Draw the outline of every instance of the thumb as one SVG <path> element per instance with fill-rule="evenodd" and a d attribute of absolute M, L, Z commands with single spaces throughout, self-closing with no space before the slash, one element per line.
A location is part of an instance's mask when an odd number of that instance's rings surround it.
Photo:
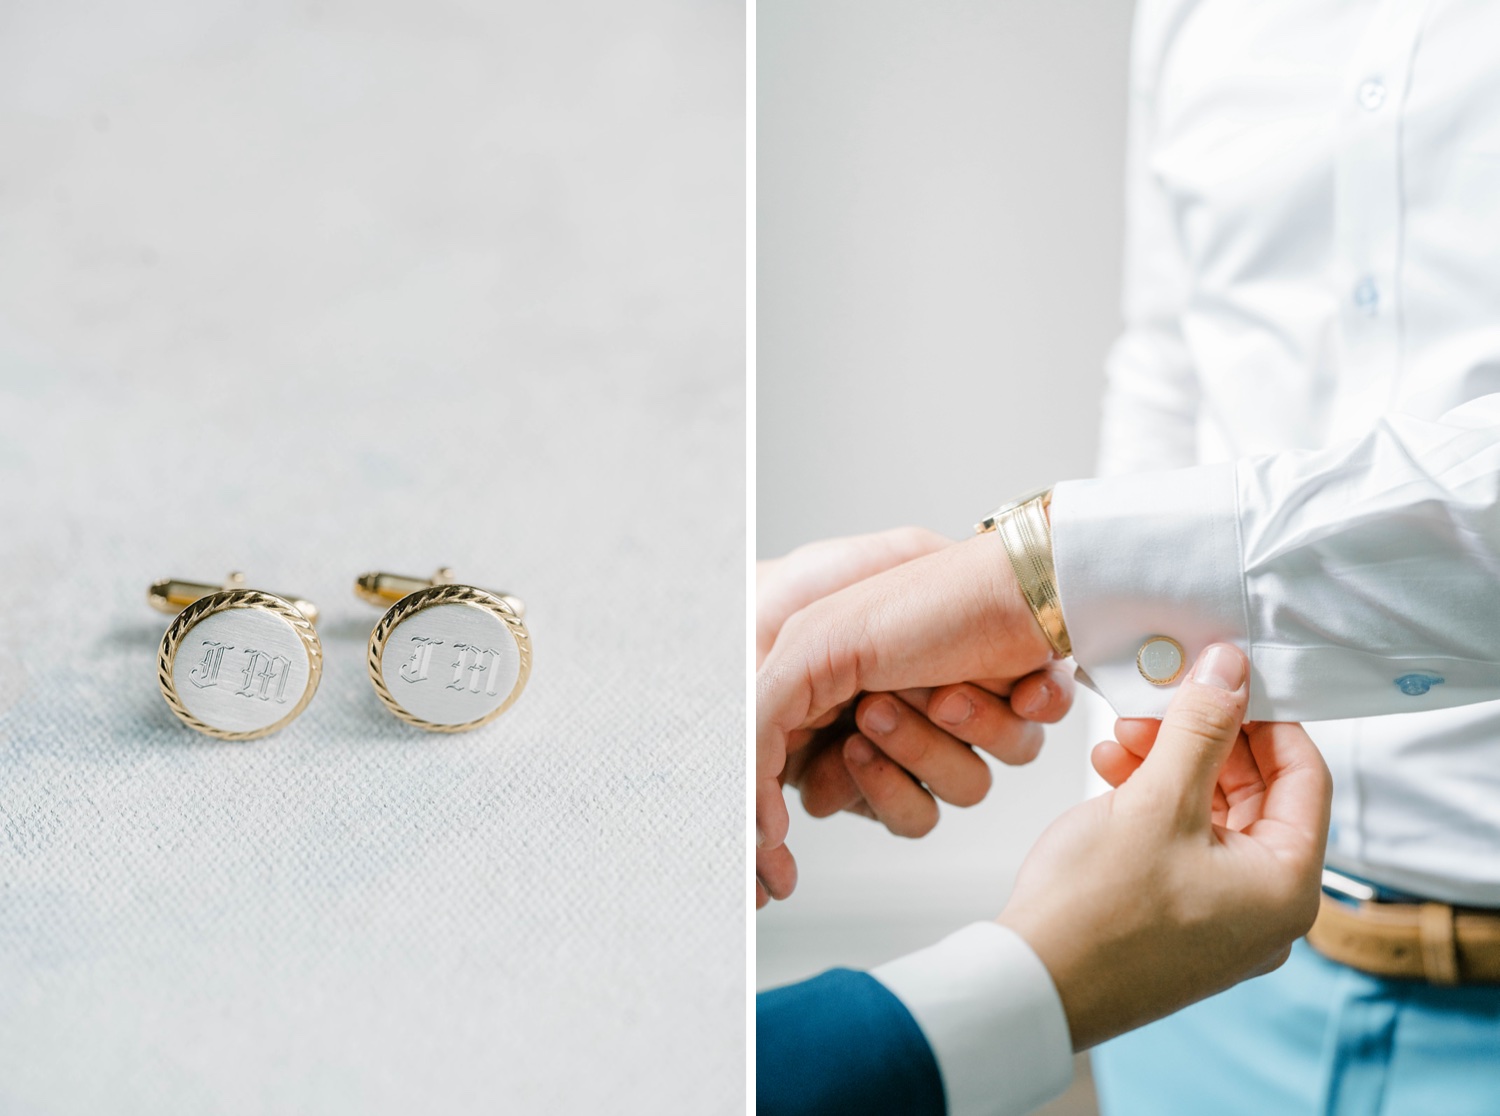
<path fill-rule="evenodd" d="M 1141 782 L 1179 806 L 1179 817 L 1207 826 L 1213 790 L 1224 763 L 1238 736 L 1248 704 L 1248 660 L 1238 648 L 1223 643 L 1211 645 L 1200 654 L 1189 678 L 1171 701 L 1152 748 L 1132 782 Z"/>

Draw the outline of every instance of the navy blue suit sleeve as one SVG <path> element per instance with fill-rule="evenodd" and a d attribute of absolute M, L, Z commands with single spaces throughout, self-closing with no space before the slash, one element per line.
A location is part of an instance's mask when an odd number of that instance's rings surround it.
<path fill-rule="evenodd" d="M 901 1001 L 869 974 L 838 968 L 801 983 L 761 993 L 757 997 L 757 1116 L 877 1116 L 944 1116 L 945 1102 L 939 1067 L 919 1026 Z"/>

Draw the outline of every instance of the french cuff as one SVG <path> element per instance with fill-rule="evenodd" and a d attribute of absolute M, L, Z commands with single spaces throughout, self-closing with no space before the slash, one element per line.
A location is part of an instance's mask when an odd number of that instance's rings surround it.
<path fill-rule="evenodd" d="M 1051 519 L 1057 586 L 1080 680 L 1103 696 L 1121 717 L 1161 717 L 1197 655 L 1212 642 L 1227 642 L 1249 651 L 1237 509 L 1235 466 L 1231 463 L 1060 483 L 1052 490 Z M 1252 671 L 1249 719 L 1266 706 Z"/>
<path fill-rule="evenodd" d="M 1044 964 L 1019 935 L 998 923 L 973 923 L 928 948 L 873 969 L 870 974 L 900 999 L 917 1022 L 929 1044 L 942 1077 L 948 1116 L 1013 1116 L 1030 1111 L 1064 1090 L 1072 1079 L 1073 1065 L 1070 1033 L 1059 996 Z"/>

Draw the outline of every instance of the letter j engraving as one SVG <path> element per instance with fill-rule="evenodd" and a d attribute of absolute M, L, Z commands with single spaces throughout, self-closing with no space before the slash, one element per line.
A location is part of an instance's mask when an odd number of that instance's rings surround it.
<path fill-rule="evenodd" d="M 189 680 L 200 689 L 216 686 L 225 651 L 233 649 L 233 645 L 226 645 L 214 641 L 204 640 L 203 645 L 206 649 L 202 661 L 189 672 Z"/>
<path fill-rule="evenodd" d="M 413 650 L 410 658 L 404 663 L 399 672 L 402 679 L 410 684 L 427 680 L 433 647 L 442 645 L 443 641 L 424 637 L 413 636 L 410 641 L 417 645 Z"/>

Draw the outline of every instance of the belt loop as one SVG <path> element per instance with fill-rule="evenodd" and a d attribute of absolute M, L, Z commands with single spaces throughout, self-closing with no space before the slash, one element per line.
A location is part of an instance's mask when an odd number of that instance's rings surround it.
<path fill-rule="evenodd" d="M 1419 912 L 1419 933 L 1424 975 L 1434 985 L 1456 985 L 1459 979 L 1453 908 L 1447 904 L 1435 903 L 1423 903 Z"/>

